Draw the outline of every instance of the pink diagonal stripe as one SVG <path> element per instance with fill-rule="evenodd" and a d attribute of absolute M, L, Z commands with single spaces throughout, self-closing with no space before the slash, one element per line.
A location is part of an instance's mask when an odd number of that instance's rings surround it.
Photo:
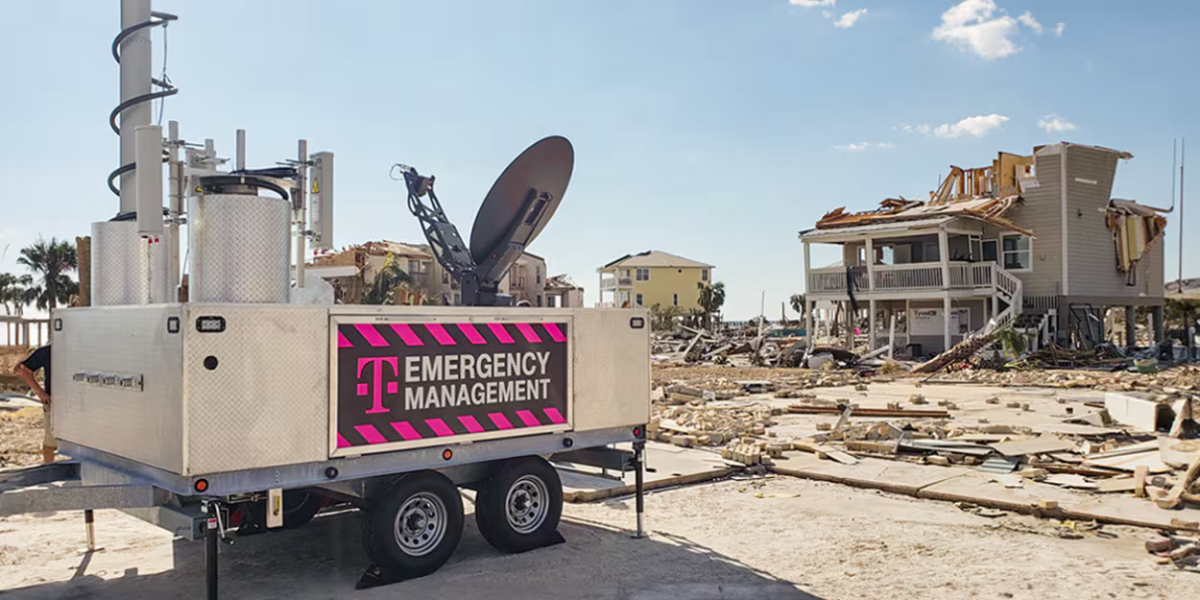
<path fill-rule="evenodd" d="M 424 326 L 431 333 L 440 345 L 447 346 L 456 345 L 456 343 L 452 336 L 447 332 L 441 324 L 437 323 L 429 323 Z"/>
<path fill-rule="evenodd" d="M 338 334 L 338 347 L 341 348 L 353 347 L 352 343 L 339 331 Z"/>
<path fill-rule="evenodd" d="M 515 325 L 526 340 L 531 343 L 539 343 L 542 341 L 529 323 L 519 323 Z"/>
<path fill-rule="evenodd" d="M 462 333 L 467 337 L 471 344 L 475 345 L 486 344 L 487 342 L 485 338 L 478 332 L 472 324 L 468 323 L 459 323 L 457 326 Z"/>
<path fill-rule="evenodd" d="M 337 436 L 337 448 L 344 448 L 352 445 L 339 433 Z"/>
<path fill-rule="evenodd" d="M 566 338 L 557 325 L 553 323 L 543 323 L 543 327 L 554 342 L 562 342 L 566 341 Z"/>
<path fill-rule="evenodd" d="M 502 430 L 512 429 L 513 425 L 509 421 L 505 415 L 497 412 L 498 413 L 489 413 L 489 417 L 498 428 Z"/>
<path fill-rule="evenodd" d="M 458 417 L 461 424 L 471 433 L 476 433 L 483 432 L 484 429 L 473 416 L 467 415 Z"/>
<path fill-rule="evenodd" d="M 543 410 L 543 411 L 550 421 L 554 424 L 561 424 L 566 422 L 565 418 L 561 414 L 556 408 L 547 408 Z"/>
<path fill-rule="evenodd" d="M 540 426 L 541 424 L 531 411 L 525 410 L 516 411 L 516 413 L 527 427 L 531 427 Z"/>
<path fill-rule="evenodd" d="M 391 425 L 401 436 L 405 440 L 411 440 L 422 439 L 423 436 L 419 433 L 406 421 L 401 421 L 397 422 L 392 422 Z"/>
<path fill-rule="evenodd" d="M 423 346 L 423 342 L 411 328 L 408 324 L 392 324 L 391 326 L 396 333 L 407 346 Z"/>
<path fill-rule="evenodd" d="M 354 426 L 355 430 L 366 439 L 369 444 L 376 444 L 388 442 L 385 437 L 372 425 L 358 425 Z"/>
<path fill-rule="evenodd" d="M 374 347 L 381 347 L 388 346 L 388 343 L 373 325 L 369 324 L 356 324 L 355 328 L 366 340 L 368 344 Z"/>
<path fill-rule="evenodd" d="M 511 344 L 515 342 L 501 323 L 489 323 L 488 326 L 497 339 L 502 344 Z"/>
<path fill-rule="evenodd" d="M 443 420 L 439 418 L 434 419 L 427 419 L 426 423 L 434 432 L 439 437 L 456 435 Z"/>

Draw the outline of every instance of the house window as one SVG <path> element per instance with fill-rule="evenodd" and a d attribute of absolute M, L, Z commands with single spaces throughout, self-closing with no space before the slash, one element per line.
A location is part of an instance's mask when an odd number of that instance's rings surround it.
<path fill-rule="evenodd" d="M 997 261 L 997 240 L 983 240 L 981 243 L 981 260 L 991 262 Z"/>
<path fill-rule="evenodd" d="M 673 296 L 673 305 L 675 306 L 679 306 L 678 293 L 674 293 Z"/>
<path fill-rule="evenodd" d="M 536 285 L 541 285 L 542 283 L 542 278 L 540 270 L 540 267 L 535 267 L 535 275 Z"/>
<path fill-rule="evenodd" d="M 702 269 L 701 272 L 701 280 L 704 281 L 708 281 L 709 277 L 709 270 L 707 269 Z"/>
<path fill-rule="evenodd" d="M 649 281 L 649 268 L 638 268 L 636 271 L 636 279 L 639 281 Z"/>
<path fill-rule="evenodd" d="M 1002 265 L 1005 269 L 1020 270 L 1026 270 L 1032 268 L 1031 253 L 1031 241 L 1028 236 L 1021 234 L 1005 234 L 1000 237 L 1003 255 Z"/>
<path fill-rule="evenodd" d="M 537 295 L 537 306 L 542 308 L 543 304 L 543 296 L 539 295 L 538 297 Z"/>
<path fill-rule="evenodd" d="M 453 296 L 453 304 L 456 306 L 461 305 L 461 294 L 456 292 Z"/>
<path fill-rule="evenodd" d="M 637 294 L 636 295 L 636 303 L 639 307 L 643 305 L 643 294 L 639 293 Z"/>

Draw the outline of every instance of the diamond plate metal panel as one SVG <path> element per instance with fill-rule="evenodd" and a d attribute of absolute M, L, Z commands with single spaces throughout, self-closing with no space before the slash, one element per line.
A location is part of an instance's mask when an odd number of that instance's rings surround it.
<path fill-rule="evenodd" d="M 649 316 L 646 310 L 621 310 L 581 309 L 574 311 L 574 423 L 576 431 L 621 426 L 641 425 L 648 422 L 650 409 L 650 351 Z M 642 318 L 644 325 L 640 330 L 631 327 L 631 318 Z"/>
<path fill-rule="evenodd" d="M 182 451 L 181 334 L 168 333 L 168 318 L 180 316 L 180 306 L 116 307 L 59 309 L 52 316 L 62 320 L 62 330 L 54 332 L 53 373 L 53 419 L 57 438 L 174 472 L 182 470 Z M 142 375 L 143 389 L 124 389 L 76 380 L 76 374 L 111 374 Z"/>
<path fill-rule="evenodd" d="M 190 304 L 183 324 L 186 334 L 183 364 L 186 398 L 185 474 L 195 475 L 317 461 L 327 458 L 328 417 L 328 313 L 325 307 L 275 305 L 267 306 Z M 207 333 L 197 331 L 196 320 L 202 316 L 218 316 L 225 319 L 224 331 Z"/>
<path fill-rule="evenodd" d="M 195 303 L 288 303 L 290 283 L 290 204 L 285 200 L 263 196 L 211 194 L 192 198 L 189 203 L 190 219 L 189 233 L 191 258 L 189 282 L 189 300 Z"/>
<path fill-rule="evenodd" d="M 169 280 L 169 232 L 165 232 L 155 240 L 144 239 L 138 234 L 136 221 L 93 223 L 91 230 L 92 242 L 91 273 L 93 306 L 111 306 L 157 304 L 173 302 Z"/>

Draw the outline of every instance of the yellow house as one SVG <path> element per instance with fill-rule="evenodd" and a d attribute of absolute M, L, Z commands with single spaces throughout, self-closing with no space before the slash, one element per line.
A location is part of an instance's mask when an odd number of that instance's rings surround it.
<path fill-rule="evenodd" d="M 699 283 L 711 284 L 714 266 L 656 250 L 651 250 L 617 259 L 597 269 L 600 276 L 600 307 L 627 307 L 678 306 L 685 310 L 698 309 Z"/>

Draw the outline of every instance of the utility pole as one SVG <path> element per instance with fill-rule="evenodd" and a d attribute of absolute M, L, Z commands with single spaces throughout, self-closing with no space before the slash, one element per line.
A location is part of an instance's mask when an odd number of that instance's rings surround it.
<path fill-rule="evenodd" d="M 765 288 L 762 292 L 760 304 L 760 318 L 758 330 L 758 336 L 761 337 L 763 333 L 764 326 L 765 320 L 765 295 L 766 291 Z"/>

